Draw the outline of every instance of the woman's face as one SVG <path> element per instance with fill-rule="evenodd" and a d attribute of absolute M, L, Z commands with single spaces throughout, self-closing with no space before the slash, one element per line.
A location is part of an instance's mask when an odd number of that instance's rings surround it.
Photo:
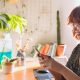
<path fill-rule="evenodd" d="M 80 40 L 80 25 L 76 24 L 77 25 L 74 25 L 72 29 L 73 37 L 78 40 Z"/>

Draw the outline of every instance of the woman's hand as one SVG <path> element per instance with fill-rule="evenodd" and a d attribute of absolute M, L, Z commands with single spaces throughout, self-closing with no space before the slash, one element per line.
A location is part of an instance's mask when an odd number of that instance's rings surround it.
<path fill-rule="evenodd" d="M 39 61 L 42 67 L 50 69 L 52 68 L 52 58 L 48 56 L 44 55 L 42 55 L 39 57 Z"/>
<path fill-rule="evenodd" d="M 50 71 L 54 71 L 60 73 L 61 69 L 61 64 L 60 66 L 58 62 L 57 62 L 49 56 L 45 55 L 41 55 L 43 54 L 39 55 L 39 59 L 41 66 L 50 70 Z"/>

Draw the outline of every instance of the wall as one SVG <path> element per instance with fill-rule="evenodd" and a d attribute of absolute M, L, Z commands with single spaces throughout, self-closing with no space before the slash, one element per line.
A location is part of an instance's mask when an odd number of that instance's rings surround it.
<path fill-rule="evenodd" d="M 5 12 L 13 14 L 18 14 L 26 18 L 28 22 L 28 27 L 27 25 L 28 29 L 27 32 L 24 33 L 22 39 L 23 45 L 23 47 L 26 42 L 30 45 L 29 46 L 28 50 L 30 51 L 32 46 L 37 43 L 39 42 L 43 43 L 41 42 L 56 42 L 56 11 L 59 10 L 60 12 L 61 29 L 61 33 L 62 43 L 66 44 L 67 46 L 66 56 L 67 54 L 68 58 L 72 50 L 76 44 L 72 38 L 71 29 L 66 26 L 68 26 L 67 23 L 67 19 L 70 12 L 75 6 L 76 5 L 75 2 L 77 0 L 18 0 L 19 2 L 15 4 L 3 3 L 2 0 L 0 2 L 0 12 Z M 16 54 L 16 49 L 15 45 L 16 42 L 19 38 L 19 34 L 18 34 L 14 32 L 12 32 L 12 35 L 11 33 L 13 40 L 13 56 L 17 55 Z"/>
<path fill-rule="evenodd" d="M 30 51 L 32 46 L 37 43 L 40 42 L 42 43 L 47 42 L 56 42 L 56 11 L 58 7 L 58 5 L 56 1 L 50 0 L 18 0 L 19 2 L 15 4 L 10 4 L 6 2 L 5 5 L 2 0 L 0 2 L 0 12 L 5 12 L 13 14 L 18 14 L 26 18 L 28 22 L 28 27 L 27 25 L 28 29 L 28 30 L 25 34 L 24 32 L 22 39 L 23 37 L 23 45 L 24 45 L 26 41 L 29 45 L 29 46 L 28 50 Z M 15 57 L 16 53 L 16 49 L 15 44 L 16 46 L 15 42 L 19 39 L 19 34 L 13 32 L 11 35 L 13 39 L 13 54 Z"/>
<path fill-rule="evenodd" d="M 65 53 L 68 58 L 70 56 L 73 49 L 77 44 L 77 42 L 73 39 L 72 34 L 72 30 L 70 26 L 69 24 L 68 26 L 68 17 L 73 8 L 74 8 L 79 5 L 80 5 L 79 0 L 62 0 L 61 2 L 60 0 L 60 5 L 59 9 L 60 11 L 61 25 L 61 35 L 62 43 L 67 44 L 67 48 L 66 53 Z"/>

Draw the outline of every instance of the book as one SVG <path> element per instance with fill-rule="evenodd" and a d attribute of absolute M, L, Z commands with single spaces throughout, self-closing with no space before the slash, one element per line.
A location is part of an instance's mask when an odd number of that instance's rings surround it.
<path fill-rule="evenodd" d="M 52 59 L 55 55 L 56 51 L 56 45 L 58 44 L 54 43 L 49 45 L 51 46 L 50 47 L 48 52 L 47 55 L 52 57 Z"/>
<path fill-rule="evenodd" d="M 46 56 L 48 51 L 49 50 L 50 46 L 49 44 L 46 44 L 45 43 L 43 52 Z"/>
<path fill-rule="evenodd" d="M 40 50 L 42 46 L 42 44 L 37 44 L 35 47 L 36 49 L 40 51 Z"/>
<path fill-rule="evenodd" d="M 51 57 L 53 58 L 54 57 L 56 53 L 57 45 L 55 42 L 52 46 L 52 50 Z"/>
<path fill-rule="evenodd" d="M 36 50 L 36 48 L 39 52 L 42 46 L 42 44 L 37 44 L 34 49 L 34 56 L 32 57 L 36 57 L 38 53 Z"/>
<path fill-rule="evenodd" d="M 47 53 L 48 56 L 51 56 L 52 50 L 52 44 L 51 44 L 49 49 Z"/>
<path fill-rule="evenodd" d="M 44 53 L 45 46 L 43 45 L 40 51 L 41 54 L 45 54 Z"/>

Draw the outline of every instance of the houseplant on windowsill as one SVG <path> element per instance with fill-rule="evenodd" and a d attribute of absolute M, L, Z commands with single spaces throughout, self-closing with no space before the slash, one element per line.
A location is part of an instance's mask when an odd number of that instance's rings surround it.
<path fill-rule="evenodd" d="M 26 18 L 25 20 L 23 17 L 16 15 L 9 14 L 3 13 L 5 14 L 1 13 L 0 16 L 0 33 L 2 34 L 0 39 L 5 38 L 6 34 L 9 33 L 11 32 L 9 31 L 15 31 L 19 33 L 20 33 L 20 36 L 24 30 L 24 29 L 27 24 Z M 2 60 L 3 53 L 5 52 L 7 54 L 5 51 L 5 48 L 6 42 L 5 42 L 1 51 L 2 51 L 0 54 L 0 59 L 1 57 L 0 61 L 1 59 Z M 10 38 L 8 37 L 10 36 L 6 37 L 6 39 Z M 8 57 L 11 58 L 11 55 Z M 10 43 L 9 41 L 8 43 Z M 1 61 L 0 62 L 1 64 Z"/>

